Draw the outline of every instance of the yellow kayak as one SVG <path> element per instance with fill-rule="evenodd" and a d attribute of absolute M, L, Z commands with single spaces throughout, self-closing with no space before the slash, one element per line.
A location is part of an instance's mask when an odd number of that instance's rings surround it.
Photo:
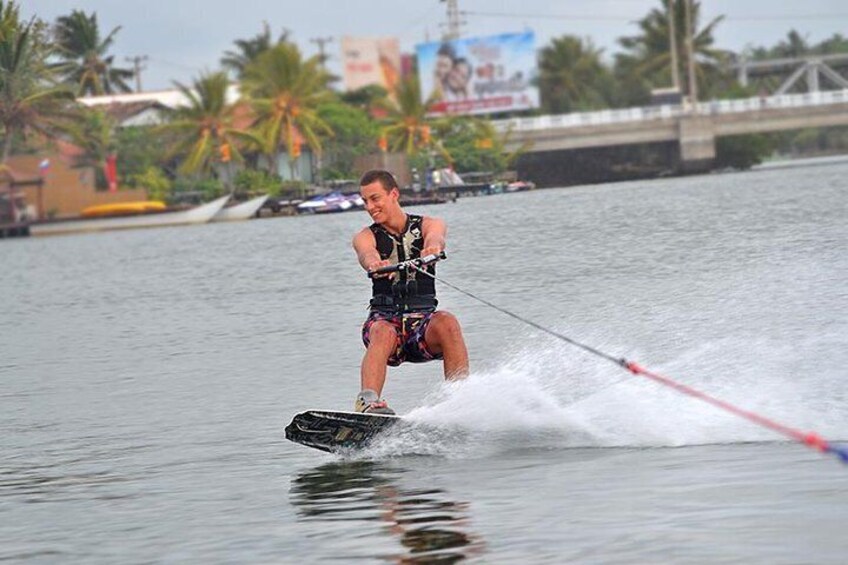
<path fill-rule="evenodd" d="M 113 216 L 128 215 L 162 211 L 166 210 L 166 205 L 160 201 L 137 201 L 133 202 L 126 202 L 98 205 L 87 207 L 81 211 L 81 216 L 86 217 L 94 217 Z"/>

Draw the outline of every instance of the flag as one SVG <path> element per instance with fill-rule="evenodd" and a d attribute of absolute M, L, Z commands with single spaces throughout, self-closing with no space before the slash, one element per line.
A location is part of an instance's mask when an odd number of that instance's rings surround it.
<path fill-rule="evenodd" d="M 44 158 L 44 159 L 40 161 L 38 166 L 40 175 L 44 177 L 47 173 L 50 166 L 50 162 L 48 158 Z"/>
<path fill-rule="evenodd" d="M 104 165 L 104 174 L 107 181 L 110 193 L 117 191 L 117 169 L 116 164 L 117 156 L 115 153 L 111 153 L 106 157 L 106 161 Z"/>

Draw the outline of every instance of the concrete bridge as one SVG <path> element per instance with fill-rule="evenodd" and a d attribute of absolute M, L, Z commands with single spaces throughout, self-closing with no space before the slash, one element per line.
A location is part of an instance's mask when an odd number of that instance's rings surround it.
<path fill-rule="evenodd" d="M 848 125 L 848 89 L 743 99 L 700 102 L 695 107 L 673 106 L 642 107 L 494 121 L 495 129 L 507 135 L 507 150 L 515 150 L 525 146 L 525 153 L 552 152 L 591 148 L 675 142 L 679 145 L 679 158 L 678 169 L 684 172 L 708 170 L 715 156 L 715 137 L 815 127 Z"/>

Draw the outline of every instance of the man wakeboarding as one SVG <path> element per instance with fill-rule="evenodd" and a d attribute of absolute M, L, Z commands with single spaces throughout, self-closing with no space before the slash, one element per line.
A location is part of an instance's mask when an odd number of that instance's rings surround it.
<path fill-rule="evenodd" d="M 448 312 L 436 310 L 435 281 L 435 268 L 433 264 L 422 267 L 430 276 L 413 268 L 385 274 L 375 273 L 382 267 L 441 253 L 445 250 L 447 228 L 443 220 L 431 217 L 407 214 L 399 204 L 400 191 L 394 176 L 386 170 L 372 170 L 365 173 L 360 180 L 360 193 L 367 211 L 374 222 L 355 235 L 353 243 L 360 265 L 372 276 L 372 295 L 369 314 L 362 328 L 362 337 L 366 350 L 361 367 L 361 390 L 355 401 L 355 411 L 367 413 L 395 414 L 381 396 L 387 373 L 387 366 L 397 366 L 405 362 L 419 363 L 437 359 L 443 359 L 445 379 L 463 379 L 468 373 L 468 356 L 460 325 L 455 316 Z"/>

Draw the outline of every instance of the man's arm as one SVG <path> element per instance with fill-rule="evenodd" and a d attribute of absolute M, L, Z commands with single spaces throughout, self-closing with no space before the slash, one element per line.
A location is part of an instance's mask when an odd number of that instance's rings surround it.
<path fill-rule="evenodd" d="M 446 242 L 447 227 L 445 222 L 439 218 L 429 217 L 424 217 L 422 224 L 423 246 L 421 252 L 421 256 L 425 256 L 433 254 L 438 254 L 445 250 Z"/>
<path fill-rule="evenodd" d="M 379 268 L 391 264 L 386 260 L 382 260 L 376 246 L 376 240 L 373 233 L 370 229 L 366 228 L 356 234 L 352 242 L 354 248 L 360 265 L 367 271 L 373 271 Z"/>

